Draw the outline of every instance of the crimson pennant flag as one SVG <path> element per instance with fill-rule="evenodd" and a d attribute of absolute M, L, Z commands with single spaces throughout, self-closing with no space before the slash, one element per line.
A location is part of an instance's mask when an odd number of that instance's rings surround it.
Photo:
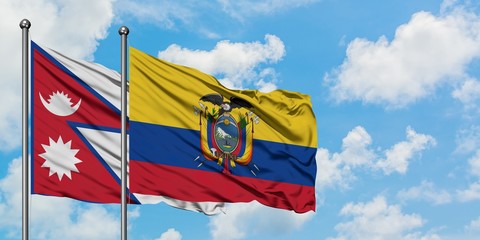
<path fill-rule="evenodd" d="M 121 198 L 120 165 L 120 75 L 116 72 L 94 63 L 71 59 L 59 53 L 47 48 L 42 48 L 32 41 L 32 86 L 31 90 L 32 124 L 32 193 L 46 195 L 68 197 L 85 201 L 101 203 L 119 203 Z M 133 203 L 140 202 L 131 194 L 128 202 Z"/>

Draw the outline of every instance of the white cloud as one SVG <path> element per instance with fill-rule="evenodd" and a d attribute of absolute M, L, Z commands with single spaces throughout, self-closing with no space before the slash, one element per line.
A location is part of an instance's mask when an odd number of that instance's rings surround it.
<path fill-rule="evenodd" d="M 468 159 L 468 172 L 479 179 L 475 182 L 471 183 L 469 187 L 466 189 L 461 190 L 457 190 L 457 196 L 458 200 L 462 202 L 466 202 L 480 200 L 480 150 L 477 150 L 473 156 Z"/>
<path fill-rule="evenodd" d="M 177 231 L 173 228 L 171 228 L 166 231 L 167 232 L 162 233 L 160 237 L 155 240 L 181 240 L 182 238 L 182 237 L 181 233 Z"/>
<path fill-rule="evenodd" d="M 28 18 L 32 24 L 30 31 L 32 40 L 68 54 L 72 57 L 91 59 L 99 40 L 106 37 L 108 28 L 113 18 L 112 5 L 113 0 L 93 0 L 83 1 L 69 0 L 65 1 L 45 0 L 34 1 L 20 0 L 1 0 L 0 5 L 0 28 L 4 37 L 0 46 L 0 56 L 8 56 L 1 59 L 0 63 L 2 75 L 0 82 L 1 86 L 0 91 L 1 101 L 6 104 L 0 104 L 0 146 L 0 150 L 10 150 L 20 145 L 21 119 L 21 33 L 19 22 L 24 18 Z"/>
<path fill-rule="evenodd" d="M 419 232 L 417 232 L 415 233 L 408 234 L 402 239 L 405 240 L 439 240 L 444 239 L 444 238 L 435 233 L 429 233 L 423 234 Z"/>
<path fill-rule="evenodd" d="M 471 232 L 469 233 L 475 232 L 480 234 L 480 217 L 476 219 L 471 221 L 467 226 L 465 226 L 466 233 L 467 232 Z"/>
<path fill-rule="evenodd" d="M 20 50 L 20 44 L 21 32 L 18 24 L 22 18 L 26 18 L 30 20 L 32 24 L 30 31 L 32 39 L 38 43 L 44 44 L 58 51 L 66 53 L 71 57 L 92 59 L 93 53 L 96 49 L 99 40 L 105 38 L 113 18 L 113 10 L 112 6 L 113 0 L 88 0 L 79 2 L 74 0 L 58 1 L 51 0 L 27 1 L 6 0 L 1 3 L 0 11 L 2 20 L 0 25 L 4 31 L 7 30 L 9 34 L 14 39 L 7 42 L 7 46 L 2 47 L 2 51 L 15 51 L 17 56 L 21 57 Z"/>
<path fill-rule="evenodd" d="M 375 154 L 372 149 L 367 148 L 371 145 L 372 141 L 371 137 L 363 127 L 357 126 L 348 133 L 346 137 L 342 141 L 342 152 L 338 156 L 348 165 L 353 167 L 372 164 L 375 158 Z"/>
<path fill-rule="evenodd" d="M 276 88 L 275 84 L 276 80 L 275 71 L 271 68 L 262 69 L 258 67 L 261 64 L 267 64 L 279 62 L 285 54 L 285 47 L 281 39 L 273 35 L 266 35 L 264 44 L 259 42 L 235 43 L 228 41 L 219 41 L 212 51 L 194 50 L 180 47 L 179 45 L 173 44 L 163 51 L 159 52 L 158 57 L 171 62 L 196 68 L 211 75 L 220 76 L 224 77 L 218 80 L 225 86 L 231 88 L 241 89 L 250 84 L 256 84 L 265 90 L 271 90 Z"/>
<path fill-rule="evenodd" d="M 137 19 L 141 22 L 154 23 L 162 27 L 169 29 L 175 29 L 180 25 L 194 26 L 195 30 L 205 34 L 205 36 L 218 39 L 218 35 L 208 30 L 208 23 L 212 15 L 230 17 L 226 21 L 231 20 L 241 23 L 254 16 L 271 15 L 284 11 L 308 5 L 320 0 L 261 0 L 235 1 L 227 0 L 209 1 L 187 0 L 182 1 L 162 0 L 118 0 L 116 7 L 116 12 L 123 16 L 131 16 Z M 215 25 L 221 25 L 217 18 L 215 18 Z M 209 14 L 201 14 L 205 12 Z"/>
<path fill-rule="evenodd" d="M 341 159 L 337 157 L 334 158 L 330 156 L 328 149 L 318 148 L 316 155 L 317 167 L 316 188 L 318 192 L 328 187 L 337 186 L 344 188 L 348 188 L 349 183 L 355 179 L 355 178 L 348 165 L 345 165 Z"/>
<path fill-rule="evenodd" d="M 471 220 L 468 224 L 463 227 L 463 229 L 459 229 L 456 231 L 443 235 L 443 239 L 449 239 L 457 240 L 455 239 L 468 240 L 478 240 L 480 235 L 480 216 L 479 218 Z"/>
<path fill-rule="evenodd" d="M 135 219 L 140 217 L 140 208 L 139 206 L 135 206 L 135 207 L 132 208 L 134 209 L 130 209 L 127 211 L 127 215 L 129 219 Z"/>
<path fill-rule="evenodd" d="M 420 134 L 416 133 L 411 127 L 407 127 L 406 133 L 407 137 L 407 141 L 403 141 L 394 145 L 393 147 L 387 150 L 385 154 L 387 158 L 379 160 L 376 164 L 376 167 L 382 169 L 384 173 L 388 175 L 395 171 L 402 174 L 405 174 L 408 168 L 409 162 L 413 157 L 418 154 L 422 151 L 431 146 L 437 145 L 434 138 L 428 135 Z"/>
<path fill-rule="evenodd" d="M 458 131 L 456 137 L 455 141 L 457 146 L 456 147 L 455 152 L 457 153 L 461 153 L 466 154 L 474 152 L 478 149 L 480 149 L 480 126 L 476 125 L 473 125 L 468 128 L 462 129 Z"/>
<path fill-rule="evenodd" d="M 16 230 L 21 227 L 22 192 L 21 191 L 22 187 L 21 182 L 21 158 L 13 160 L 10 164 L 6 177 L 0 180 L 0 216 L 2 216 L 0 219 L 0 228 L 8 228 L 12 233 Z"/>
<path fill-rule="evenodd" d="M 331 84 L 331 95 L 336 101 L 360 100 L 366 103 L 381 104 L 390 108 L 403 107 L 427 96 L 433 94 L 438 86 L 449 81 L 455 82 L 464 78 L 467 65 L 474 59 L 480 57 L 480 47 L 478 43 L 480 39 L 480 17 L 472 13 L 459 9 L 454 9 L 439 16 L 435 16 L 427 12 L 418 12 L 413 15 L 409 22 L 398 27 L 393 40 L 388 41 L 386 36 L 382 36 L 375 42 L 360 38 L 356 38 L 348 45 L 346 58 L 341 66 L 325 76 L 325 80 Z"/>
<path fill-rule="evenodd" d="M 120 224 L 118 218 L 110 213 L 107 209 L 99 205 L 93 205 L 86 207 L 74 207 L 70 208 L 69 217 L 69 221 L 51 226 L 52 222 L 45 221 L 50 225 L 48 226 L 42 226 L 45 236 L 48 236 L 47 239 L 103 239 L 119 239 L 119 226 Z M 49 215 L 52 218 L 56 217 L 55 211 L 51 211 Z M 33 210 L 31 214 L 36 214 Z"/>
<path fill-rule="evenodd" d="M 443 0 L 442 4 L 441 2 L 440 10 L 443 14 L 444 13 L 450 10 L 456 6 L 457 6 L 457 4 L 458 0 Z"/>
<path fill-rule="evenodd" d="M 473 156 L 468 160 L 470 168 L 469 168 L 471 173 L 476 176 L 480 178 L 480 150 L 477 150 L 476 154 Z"/>
<path fill-rule="evenodd" d="M 388 175 L 393 172 L 397 172 L 404 175 L 407 172 L 410 161 L 416 156 L 429 147 L 435 145 L 435 140 L 432 136 L 423 134 L 418 134 L 409 126 L 406 130 L 407 140 L 397 143 L 383 153 L 384 157 L 381 157 L 382 154 L 372 148 L 372 138 L 363 127 L 357 126 L 348 133 L 346 137 L 342 140 L 342 152 L 332 154 L 326 149 L 321 148 L 317 150 L 317 181 L 316 186 L 318 190 L 337 185 L 343 188 L 347 188 L 350 182 L 356 179 L 353 170 L 359 168 L 364 168 L 372 170 L 382 170 L 384 174 Z"/>
<path fill-rule="evenodd" d="M 209 225 L 212 239 L 230 240 L 245 239 L 251 236 L 262 234 L 279 235 L 299 229 L 306 222 L 313 218 L 315 213 L 311 212 L 300 214 L 289 211 L 267 207 L 254 201 L 250 203 L 238 203 L 229 205 L 225 214 L 217 215 L 211 218 Z"/>
<path fill-rule="evenodd" d="M 457 197 L 461 202 L 465 202 L 477 200 L 480 200 L 480 182 L 476 182 L 471 184 L 468 189 L 462 190 L 457 190 Z"/>
<path fill-rule="evenodd" d="M 353 218 L 349 221 L 343 222 L 336 225 L 335 229 L 338 233 L 337 237 L 329 239 L 367 239 L 371 240 L 380 239 L 413 239 L 413 235 L 417 239 L 421 239 L 421 234 L 416 232 L 412 232 L 413 230 L 423 226 L 425 224 L 425 220 L 417 214 L 403 214 L 399 205 L 389 205 L 383 196 L 377 196 L 372 201 L 365 203 L 348 203 L 340 210 L 340 215 Z"/>
<path fill-rule="evenodd" d="M 126 16 L 132 16 L 141 22 L 150 23 L 152 22 L 167 29 L 173 29 L 178 23 L 185 23 L 192 22 L 197 14 L 192 4 L 185 4 L 185 2 L 190 3 L 195 1 L 181 1 L 183 2 L 164 0 L 144 0 L 140 1 L 124 0 L 118 0 L 115 6 L 115 10 L 119 15 Z"/>
<path fill-rule="evenodd" d="M 330 186 L 337 185 L 343 188 L 347 188 L 350 182 L 354 180 L 355 176 L 353 175 L 352 170 L 357 167 L 371 166 L 376 156 L 374 152 L 369 147 L 372 141 L 371 137 L 363 127 L 357 126 L 348 133 L 346 137 L 342 141 L 342 152 L 330 154 L 327 149 L 318 149 L 316 157 L 317 161 L 317 178 L 316 189 L 321 190 Z"/>
<path fill-rule="evenodd" d="M 250 16 L 261 15 L 268 15 L 273 14 L 277 12 L 308 5 L 309 4 L 320 1 L 318 0 L 260 0 L 262 1 L 256 0 L 239 1 L 233 0 L 218 0 L 224 11 L 232 17 L 241 21 Z"/>
<path fill-rule="evenodd" d="M 30 233 L 33 239 L 115 239 L 119 237 L 119 221 L 118 216 L 111 214 L 104 206 L 93 204 L 80 204 L 79 202 L 66 198 L 51 197 L 36 195 L 32 195 L 30 203 L 31 210 L 30 219 Z M 0 180 L 0 222 L 0 228 L 6 230 L 12 238 L 18 238 L 21 226 L 22 195 L 21 194 L 21 159 L 19 158 L 14 160 L 10 163 L 7 176 Z"/>
<path fill-rule="evenodd" d="M 397 198 L 402 201 L 417 200 L 422 200 L 426 201 L 431 202 L 435 205 L 438 205 L 450 203 L 452 199 L 451 195 L 445 190 L 436 190 L 434 184 L 428 181 L 424 181 L 418 186 L 412 187 L 408 189 L 403 189 L 397 193 Z"/>
<path fill-rule="evenodd" d="M 262 79 L 261 79 L 256 83 L 255 84 L 256 88 L 261 92 L 265 92 L 265 93 L 273 91 L 277 89 L 277 87 L 275 83 L 273 82 L 266 82 Z"/>
<path fill-rule="evenodd" d="M 462 102 L 467 110 L 475 110 L 477 107 L 477 105 L 480 100 L 480 81 L 470 78 L 463 82 L 463 83 L 460 88 L 456 89 L 452 92 L 452 96 Z"/>

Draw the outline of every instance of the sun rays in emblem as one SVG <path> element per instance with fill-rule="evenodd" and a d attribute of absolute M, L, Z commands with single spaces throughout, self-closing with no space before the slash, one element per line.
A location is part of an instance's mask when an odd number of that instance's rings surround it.
<path fill-rule="evenodd" d="M 55 141 L 49 137 L 49 145 L 41 144 L 45 151 L 46 152 L 38 155 L 46 160 L 41 167 L 49 168 L 49 176 L 52 176 L 53 174 L 57 174 L 59 180 L 61 181 L 64 175 L 71 179 L 72 179 L 71 172 L 79 172 L 76 166 L 76 164 L 83 162 L 74 156 L 79 152 L 79 149 L 72 149 L 71 146 L 72 141 L 64 142 L 61 136 L 57 139 L 59 140 Z"/>

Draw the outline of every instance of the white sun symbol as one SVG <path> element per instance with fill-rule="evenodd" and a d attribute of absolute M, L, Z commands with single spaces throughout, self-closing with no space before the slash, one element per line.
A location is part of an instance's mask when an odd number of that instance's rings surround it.
<path fill-rule="evenodd" d="M 41 144 L 45 151 L 46 152 L 38 155 L 46 160 L 41 167 L 45 167 L 50 168 L 49 177 L 56 173 L 61 182 L 63 175 L 65 175 L 72 180 L 71 171 L 79 172 L 75 165 L 83 161 L 75 157 L 79 150 L 80 149 L 71 149 L 71 141 L 64 143 L 62 138 L 60 135 L 56 142 L 49 137 L 49 145 Z"/>

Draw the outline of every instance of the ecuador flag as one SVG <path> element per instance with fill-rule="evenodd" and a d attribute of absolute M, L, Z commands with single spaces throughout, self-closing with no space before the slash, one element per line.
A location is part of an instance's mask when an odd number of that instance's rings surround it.
<path fill-rule="evenodd" d="M 198 202 L 249 202 L 255 200 L 267 206 L 291 210 L 300 213 L 315 210 L 315 182 L 316 170 L 315 155 L 317 147 L 316 122 L 308 95 L 282 90 L 265 93 L 249 90 L 231 90 L 224 87 L 213 77 L 197 70 L 163 61 L 130 47 L 130 126 L 130 190 L 138 194 L 166 196 L 180 200 Z"/>

